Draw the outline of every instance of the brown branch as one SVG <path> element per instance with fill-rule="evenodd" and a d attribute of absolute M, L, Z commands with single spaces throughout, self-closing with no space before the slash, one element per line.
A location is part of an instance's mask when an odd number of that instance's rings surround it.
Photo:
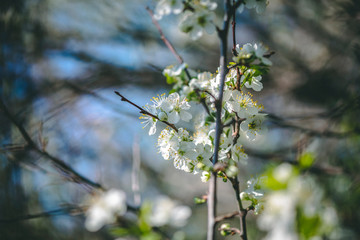
<path fill-rule="evenodd" d="M 175 48 L 171 43 L 165 36 L 159 24 L 155 18 L 154 17 L 153 11 L 148 7 L 146 7 L 146 9 L 149 13 L 151 17 L 152 21 L 159 32 L 161 38 L 170 51 L 172 52 L 175 57 L 176 57 L 180 64 L 183 64 L 184 62 L 183 58 L 179 55 Z M 204 108 L 208 115 L 210 115 L 210 111 L 206 103 L 205 99 L 200 96 L 199 92 L 195 90 L 195 92 L 198 96 L 200 100 L 200 102 Z M 187 67 L 185 67 L 184 70 L 186 75 L 188 79 L 189 82 L 192 78 Z"/>
<path fill-rule="evenodd" d="M 247 240 L 247 233 L 246 222 L 246 218 L 248 211 L 248 209 L 244 209 L 240 196 L 240 189 L 238 177 L 237 176 L 233 178 L 229 178 L 230 181 L 235 192 L 236 197 L 238 204 L 239 213 L 240 221 L 240 234 L 239 234 L 242 240 Z"/>
<path fill-rule="evenodd" d="M 96 183 L 80 174 L 62 160 L 58 158 L 39 148 L 36 144 L 32 139 L 25 129 L 15 118 L 10 112 L 3 102 L 0 99 L 0 108 L 7 117 L 16 127 L 19 131 L 22 136 L 27 143 L 27 146 L 42 156 L 50 160 L 53 165 L 65 176 L 68 180 L 76 183 L 85 185 L 87 187 L 101 189 L 105 189 L 98 183 Z"/>
<path fill-rule="evenodd" d="M 159 32 L 160 35 L 162 40 L 168 48 L 170 50 L 180 63 L 181 65 L 184 62 L 182 57 L 178 54 L 176 50 L 170 42 L 165 36 L 159 24 L 155 18 L 154 19 L 154 14 L 152 10 L 148 7 L 146 7 L 146 9 L 149 13 L 151 17 L 152 21 Z"/>
<path fill-rule="evenodd" d="M 267 116 L 270 121 L 280 127 L 285 128 L 290 128 L 298 130 L 310 136 L 322 137 L 333 138 L 345 138 L 355 136 L 360 134 L 360 129 L 356 128 L 351 131 L 344 132 L 324 131 L 319 131 L 307 128 L 301 127 L 303 126 L 298 126 L 287 122 L 283 119 L 273 114 L 267 113 L 268 115 Z"/>
<path fill-rule="evenodd" d="M 124 101 L 129 103 L 140 110 L 140 113 L 146 115 L 150 116 L 158 120 L 159 121 L 164 123 L 173 129 L 177 132 L 178 132 L 178 130 L 175 126 L 175 125 L 170 123 L 166 121 L 160 120 L 157 116 L 152 114 L 136 104 L 126 98 L 118 92 L 117 91 L 113 91 L 116 92 L 114 93 L 121 97 L 121 101 Z"/>
<path fill-rule="evenodd" d="M 233 14 L 232 18 L 233 16 L 232 23 L 232 30 L 233 44 L 232 53 L 235 57 L 239 55 L 238 54 L 236 51 L 236 17 L 235 13 L 236 9 L 234 7 L 233 9 L 233 13 L 231 14 Z M 233 5 L 235 5 L 235 0 L 233 0 Z"/>
<path fill-rule="evenodd" d="M 235 217 L 240 215 L 240 212 L 238 211 L 234 211 L 236 212 L 225 214 L 226 215 L 217 216 L 215 219 L 216 222 L 219 222 L 227 219 L 231 219 Z"/>
<path fill-rule="evenodd" d="M 17 217 L 6 219 L 0 219 L 0 223 L 10 223 L 22 221 L 29 220 L 37 218 L 49 217 L 63 215 L 69 214 L 72 215 L 82 214 L 84 210 L 80 207 L 77 207 L 72 206 L 68 207 L 57 209 L 39 213 L 33 214 L 29 214 Z"/>

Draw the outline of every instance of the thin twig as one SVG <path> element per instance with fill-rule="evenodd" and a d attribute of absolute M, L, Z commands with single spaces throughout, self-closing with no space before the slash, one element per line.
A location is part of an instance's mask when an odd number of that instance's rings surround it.
<path fill-rule="evenodd" d="M 240 236 L 242 240 L 247 240 L 247 233 L 246 222 L 246 218 L 248 211 L 248 209 L 244 209 L 240 196 L 240 188 L 239 183 L 238 176 L 233 177 L 235 178 L 229 178 L 230 181 L 235 192 L 236 197 L 238 204 L 239 213 L 240 221 Z"/>
<path fill-rule="evenodd" d="M 179 55 L 175 48 L 171 43 L 165 36 L 159 24 L 155 18 L 154 17 L 153 11 L 148 7 L 146 7 L 146 9 L 149 13 L 151 17 L 152 21 L 159 32 L 161 38 L 165 44 L 168 48 L 173 54 L 177 59 L 180 64 L 182 64 L 185 62 L 184 61 L 180 54 Z M 195 90 L 195 92 L 198 96 L 202 105 L 207 113 L 208 114 L 210 115 L 210 111 L 206 103 L 206 102 L 205 98 L 202 98 L 198 91 Z M 192 78 L 187 67 L 185 67 L 184 70 L 189 82 Z"/>
<path fill-rule="evenodd" d="M 116 92 L 114 93 L 121 97 L 121 101 L 124 101 L 129 103 L 135 107 L 139 109 L 141 114 L 147 115 L 156 119 L 159 121 L 164 123 L 173 129 L 177 132 L 178 132 L 178 130 L 175 126 L 175 125 L 170 123 L 166 121 L 160 120 L 157 116 L 152 114 L 136 104 L 126 98 L 118 92 L 117 91 L 113 91 Z"/>
<path fill-rule="evenodd" d="M 217 216 L 215 219 L 216 222 L 219 222 L 227 219 L 231 219 L 235 217 L 240 215 L 240 212 L 238 211 L 234 211 L 236 212 L 225 214 L 226 215 Z"/>
<path fill-rule="evenodd" d="M 80 207 L 76 207 L 73 206 L 69 207 L 61 208 L 44 212 L 33 214 L 29 214 L 17 217 L 15 217 L 7 219 L 0 219 L 0 223 L 10 223 L 22 221 L 39 218 L 56 216 L 63 215 L 71 214 L 72 215 L 79 214 L 83 213 L 84 210 Z"/>
<path fill-rule="evenodd" d="M 148 7 L 146 7 L 146 9 L 149 13 L 151 17 L 152 21 L 159 32 L 160 35 L 162 40 L 169 49 L 174 55 L 180 63 L 181 65 L 184 62 L 182 57 L 178 54 L 176 50 L 170 42 L 165 36 L 159 24 L 155 18 L 154 19 L 154 14 L 152 10 Z"/>

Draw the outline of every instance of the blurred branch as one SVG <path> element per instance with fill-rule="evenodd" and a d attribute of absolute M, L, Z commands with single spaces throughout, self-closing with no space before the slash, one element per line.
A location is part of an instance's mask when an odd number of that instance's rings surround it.
<path fill-rule="evenodd" d="M 85 94 L 93 97 L 104 103 L 106 106 L 110 106 L 115 111 L 122 115 L 128 115 L 126 116 L 137 118 L 138 116 L 134 114 L 126 112 L 127 111 L 121 111 L 118 106 L 120 106 L 118 104 L 111 100 L 103 97 L 100 95 L 94 92 L 80 86 L 69 81 L 66 81 L 64 82 L 65 86 L 66 86 L 70 88 L 74 91 L 79 94 Z"/>
<path fill-rule="evenodd" d="M 23 151 L 26 147 L 26 145 L 22 144 L 5 144 L 7 145 L 2 145 L 0 148 L 0 153 L 3 152 L 10 152 Z"/>
<path fill-rule="evenodd" d="M 0 108 L 7 117 L 16 127 L 20 133 L 27 143 L 27 147 L 33 150 L 42 156 L 50 160 L 55 167 L 69 180 L 73 182 L 87 186 L 91 188 L 95 188 L 105 190 L 99 183 L 96 183 L 80 174 L 60 159 L 39 148 L 36 144 L 32 139 L 25 129 L 15 118 L 10 112 L 3 102 L 0 99 Z"/>
<path fill-rule="evenodd" d="M 235 217 L 240 215 L 240 212 L 238 211 L 234 211 L 236 212 L 225 214 L 226 215 L 217 216 L 215 219 L 216 222 L 219 222 L 227 219 L 231 219 Z"/>
<path fill-rule="evenodd" d="M 159 32 L 160 35 L 162 40 L 168 48 L 173 54 L 176 57 L 180 64 L 184 63 L 184 61 L 182 57 L 178 54 L 176 50 L 170 42 L 165 36 L 159 24 L 154 17 L 154 14 L 152 10 L 148 7 L 146 7 L 146 9 L 149 13 L 151 17 L 152 21 Z M 187 70 L 187 74 L 189 78 L 190 80 L 191 78 L 189 74 Z"/>
<path fill-rule="evenodd" d="M 352 136 L 360 134 L 360 129 L 358 128 L 351 131 L 345 132 L 322 131 L 319 131 L 302 127 L 303 126 L 298 126 L 287 122 L 282 118 L 273 114 L 269 113 L 267 113 L 270 121 L 280 127 L 285 128 L 290 128 L 298 130 L 310 136 L 324 137 L 331 138 L 341 138 L 352 137 Z"/>
<path fill-rule="evenodd" d="M 290 164 L 297 165 L 300 163 L 297 161 L 290 157 L 284 154 L 285 150 L 283 149 L 279 151 L 270 153 L 266 152 L 262 152 L 249 149 L 247 149 L 246 153 L 250 156 L 258 158 L 262 160 L 269 161 L 279 162 L 281 163 L 285 162 Z M 344 170 L 342 168 L 334 166 L 329 166 L 317 165 L 315 164 L 305 170 L 307 171 L 318 174 L 323 174 L 334 175 L 343 174 Z M 286 149 L 289 150 L 293 149 L 293 147 Z"/>
<path fill-rule="evenodd" d="M 84 211 L 84 209 L 80 207 L 74 206 L 69 206 L 67 207 L 61 208 L 44 212 L 33 214 L 29 214 L 17 217 L 6 219 L 0 219 L 0 223 L 10 223 L 27 220 L 38 218 L 49 217 L 62 215 L 66 215 L 70 214 L 71 215 L 75 215 L 82 214 Z"/>

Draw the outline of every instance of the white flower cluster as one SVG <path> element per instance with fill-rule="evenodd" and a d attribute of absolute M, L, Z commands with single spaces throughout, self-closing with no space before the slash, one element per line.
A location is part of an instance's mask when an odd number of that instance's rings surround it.
<path fill-rule="evenodd" d="M 220 83 L 220 74 L 207 72 L 196 72 L 188 68 L 185 63 L 178 66 L 169 66 L 163 71 L 168 83 L 174 84 L 173 91 L 177 91 L 167 97 L 163 95 L 153 99 L 153 105 L 146 105 L 145 109 L 158 118 L 150 116 L 143 116 L 145 125 L 151 125 L 149 135 L 155 134 L 157 120 L 166 121 L 172 124 L 178 123 L 180 119 L 188 121 L 193 117 L 188 111 L 190 107 L 188 101 L 200 101 L 199 96 L 209 108 L 210 114 L 204 116 L 195 126 L 195 134 L 191 134 L 182 128 L 175 130 L 168 127 L 162 131 L 158 139 L 159 150 L 165 160 L 173 160 L 175 168 L 189 172 L 196 173 L 200 170 L 204 171 L 201 178 L 204 182 L 209 179 L 210 173 L 212 152 L 214 148 L 215 130 L 215 98 L 219 97 Z M 244 135 L 248 140 L 253 141 L 265 132 L 263 125 L 266 115 L 260 112 L 263 107 L 255 102 L 251 94 L 243 91 L 244 88 L 261 91 L 263 87 L 261 80 L 261 71 L 257 68 L 252 68 L 252 64 L 259 66 L 259 64 L 266 67 L 272 63 L 264 56 L 266 49 L 260 44 L 245 44 L 242 48 L 238 47 L 238 63 L 233 63 L 238 65 L 231 67 L 225 79 L 222 110 L 222 123 L 228 123 L 238 119 L 239 128 L 237 133 L 229 126 L 224 127 L 220 138 L 219 161 L 226 163 L 228 167 L 226 174 L 231 175 L 237 174 L 238 163 L 246 163 L 247 157 L 238 135 Z M 246 65 L 241 65 L 241 59 L 246 59 Z"/>
<path fill-rule="evenodd" d="M 256 11 L 259 15 L 260 14 L 264 12 L 266 8 L 269 3 L 269 1 L 267 0 L 245 0 L 245 4 L 241 4 L 239 8 L 239 12 L 242 12 L 244 10 L 244 6 L 245 7 L 249 9 L 256 9 Z"/>
<path fill-rule="evenodd" d="M 182 227 L 186 225 L 188 219 L 192 213 L 191 209 L 187 206 L 183 205 L 179 205 L 177 202 L 172 200 L 166 196 L 158 196 L 152 204 L 151 213 L 148 220 L 151 226 L 160 227 L 168 224 L 174 227 Z"/>
<path fill-rule="evenodd" d="M 254 210 L 255 214 L 259 214 L 263 209 L 264 192 L 261 188 L 261 182 L 263 182 L 265 178 L 266 177 L 256 178 L 251 178 L 251 179 L 247 181 L 247 189 L 244 191 L 240 193 L 240 197 L 243 202 L 244 205 L 247 200 L 249 202 L 249 206 L 250 206 L 254 207 Z M 248 206 L 244 206 L 247 207 L 249 207 Z"/>
<path fill-rule="evenodd" d="M 157 4 L 155 9 L 155 13 L 154 17 L 159 20 L 164 16 L 172 13 L 177 15 L 181 14 L 179 26 L 182 31 L 189 34 L 192 39 L 195 40 L 202 36 L 204 30 L 210 34 L 214 32 L 216 28 L 214 24 L 215 15 L 213 11 L 217 8 L 217 4 L 208 0 L 193 1 L 189 1 L 185 2 L 181 0 L 160 0 Z"/>
<path fill-rule="evenodd" d="M 184 128 L 179 128 L 177 133 L 174 129 L 165 128 L 159 135 L 158 142 L 159 150 L 165 160 L 172 160 L 174 164 L 175 168 L 188 172 L 193 172 L 197 173 L 196 165 L 199 163 L 202 163 L 209 166 L 211 162 L 209 160 L 212 155 L 212 150 L 210 145 L 198 141 L 190 136 L 189 132 L 183 129 Z"/>
<path fill-rule="evenodd" d="M 166 97 L 164 93 L 160 96 L 152 98 L 152 104 L 150 105 L 146 104 L 143 108 L 154 116 L 148 115 L 144 115 L 139 118 L 145 120 L 141 123 L 145 123 L 144 127 L 150 125 L 149 135 L 152 135 L 156 133 L 156 124 L 158 120 L 167 122 L 171 124 L 175 124 L 182 120 L 188 122 L 193 116 L 186 110 L 190 110 L 190 105 L 185 97 L 180 97 L 178 93 L 173 93 Z"/>
<path fill-rule="evenodd" d="M 310 176 L 301 176 L 294 174 L 296 171 L 294 167 L 286 163 L 280 165 L 272 171 L 273 180 L 286 187 L 279 189 L 267 194 L 266 201 L 264 204 L 264 211 L 259 217 L 257 222 L 260 229 L 268 232 L 264 240 L 284 239 L 295 240 L 299 239 L 299 232 L 304 236 L 308 236 L 308 239 L 323 239 L 326 235 L 326 239 L 333 239 L 330 234 L 336 234 L 338 223 L 338 219 L 336 211 L 329 203 L 324 201 L 324 196 L 323 191 Z M 313 222 L 314 225 L 308 228 L 309 222 Z"/>
<path fill-rule="evenodd" d="M 85 226 L 88 231 L 94 232 L 99 230 L 103 226 L 107 224 L 115 223 L 117 217 L 122 215 L 126 213 L 127 208 L 126 201 L 126 195 L 123 191 L 115 189 L 111 189 L 106 192 L 100 195 L 93 199 L 93 202 L 86 212 L 86 217 Z"/>

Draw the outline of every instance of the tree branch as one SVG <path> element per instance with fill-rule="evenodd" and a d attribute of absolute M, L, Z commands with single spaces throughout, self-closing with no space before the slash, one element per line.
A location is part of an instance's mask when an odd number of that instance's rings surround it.
<path fill-rule="evenodd" d="M 161 38 L 170 51 L 171 51 L 181 65 L 182 63 L 183 65 L 184 61 L 180 54 L 179 54 L 171 43 L 165 36 L 159 24 L 154 17 L 153 11 L 148 7 L 146 7 L 146 9 L 149 13 L 151 17 L 152 21 L 159 32 Z M 200 98 L 200 102 L 208 114 L 210 115 L 210 111 L 205 101 L 205 98 L 201 98 L 199 92 L 197 91 L 195 91 L 199 98 Z M 189 82 L 192 78 L 187 67 L 185 67 L 184 70 Z"/>
<path fill-rule="evenodd" d="M 96 183 L 80 174 L 60 159 L 39 148 L 36 144 L 32 139 L 25 129 L 15 118 L 10 112 L 3 102 L 0 99 L 0 108 L 11 122 L 16 126 L 20 133 L 27 143 L 27 147 L 28 147 L 47 159 L 51 160 L 51 163 L 64 175 L 66 179 L 73 182 L 84 185 L 87 187 L 99 189 L 104 190 L 104 188 L 98 183 Z"/>
<path fill-rule="evenodd" d="M 131 101 L 126 98 L 118 92 L 117 91 L 113 91 L 116 92 L 114 93 L 121 97 L 121 101 L 124 101 L 129 103 L 140 110 L 140 113 L 146 115 L 150 116 L 158 120 L 159 121 L 164 123 L 173 129 L 177 132 L 178 132 L 178 130 L 175 126 L 175 125 L 170 123 L 166 121 L 161 120 L 156 116 L 149 112 L 144 109 Z"/>

